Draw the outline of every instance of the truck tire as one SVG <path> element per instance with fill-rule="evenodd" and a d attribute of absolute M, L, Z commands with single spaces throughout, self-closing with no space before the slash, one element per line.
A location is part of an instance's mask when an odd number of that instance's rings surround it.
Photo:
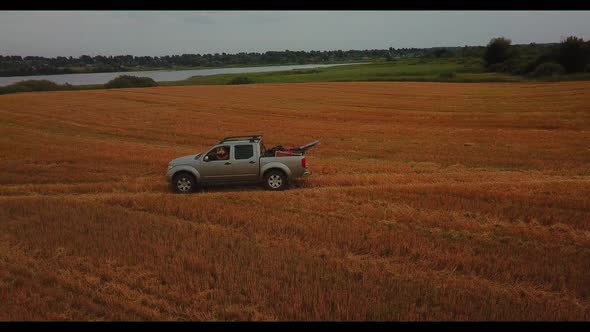
<path fill-rule="evenodd" d="M 274 191 L 278 191 L 285 190 L 288 185 L 288 179 L 284 172 L 277 170 L 270 170 L 265 174 L 264 179 L 264 183 L 265 189 Z"/>
<path fill-rule="evenodd" d="M 179 172 L 173 176 L 172 185 L 175 192 L 181 194 L 187 194 L 191 193 L 196 189 L 197 183 L 195 177 L 191 173 L 187 172 Z"/>

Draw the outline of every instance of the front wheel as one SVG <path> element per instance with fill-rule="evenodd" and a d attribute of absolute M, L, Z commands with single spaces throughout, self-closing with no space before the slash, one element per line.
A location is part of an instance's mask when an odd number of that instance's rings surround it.
<path fill-rule="evenodd" d="M 196 186 L 196 181 L 195 177 L 191 174 L 187 172 L 178 172 L 173 178 L 172 185 L 176 193 L 186 194 L 190 193 L 194 191 Z"/>
<path fill-rule="evenodd" d="M 265 174 L 264 180 L 264 185 L 267 190 L 279 191 L 287 188 L 288 180 L 284 173 L 281 171 L 270 171 Z"/>

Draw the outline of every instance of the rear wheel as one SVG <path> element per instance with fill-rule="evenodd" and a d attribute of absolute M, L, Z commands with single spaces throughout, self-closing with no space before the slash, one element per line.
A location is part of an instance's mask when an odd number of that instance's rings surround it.
<path fill-rule="evenodd" d="M 279 191 L 287 188 L 288 180 L 284 172 L 276 170 L 271 170 L 265 174 L 264 181 L 264 185 L 267 190 Z"/>
<path fill-rule="evenodd" d="M 196 180 L 194 176 L 190 173 L 186 172 L 180 172 L 175 174 L 173 178 L 172 185 L 176 193 L 186 194 L 190 193 L 194 191 L 196 187 Z"/>

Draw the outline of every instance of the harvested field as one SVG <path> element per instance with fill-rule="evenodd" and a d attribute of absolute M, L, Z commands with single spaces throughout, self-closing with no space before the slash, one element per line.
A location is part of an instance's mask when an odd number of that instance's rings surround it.
<path fill-rule="evenodd" d="M 538 83 L 372 83 L 259 84 L 235 86 L 198 86 L 11 94 L 0 96 L 0 320 L 590 320 L 590 82 Z M 225 136 L 263 132 L 267 146 L 301 144 L 320 138 L 322 143 L 309 152 L 307 159 L 313 175 L 284 192 L 268 192 L 256 187 L 213 188 L 190 195 L 170 194 L 164 177 L 169 159 L 202 151 Z"/>

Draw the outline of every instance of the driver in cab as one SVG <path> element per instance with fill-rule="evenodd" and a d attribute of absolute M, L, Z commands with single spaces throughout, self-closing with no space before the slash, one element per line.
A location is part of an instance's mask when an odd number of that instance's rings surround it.
<path fill-rule="evenodd" d="M 227 148 L 222 146 L 217 148 L 214 154 L 214 158 L 210 158 L 213 160 L 229 160 L 229 155 L 228 150 Z"/>

